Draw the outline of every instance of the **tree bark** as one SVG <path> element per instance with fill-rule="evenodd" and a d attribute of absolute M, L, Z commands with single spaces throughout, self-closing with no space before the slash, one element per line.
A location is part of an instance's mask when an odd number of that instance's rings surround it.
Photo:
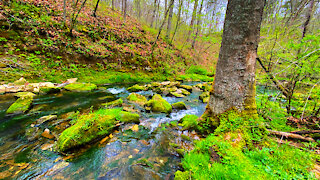
<path fill-rule="evenodd" d="M 127 0 L 124 0 L 124 6 L 123 10 L 124 8 L 123 12 L 124 20 L 124 24 L 126 22 L 127 10 Z"/>
<path fill-rule="evenodd" d="M 230 110 L 235 110 L 242 115 L 249 116 L 256 116 L 257 112 L 256 108 L 255 93 L 255 68 L 257 55 L 257 51 L 261 24 L 265 0 L 229 0 L 225 20 L 221 46 L 216 69 L 216 73 L 214 82 L 213 89 L 210 93 L 210 100 L 209 100 L 206 113 L 212 116 L 220 115 Z"/>

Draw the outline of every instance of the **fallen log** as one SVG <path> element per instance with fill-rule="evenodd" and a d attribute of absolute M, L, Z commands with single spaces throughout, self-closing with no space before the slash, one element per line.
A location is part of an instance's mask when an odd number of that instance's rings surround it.
<path fill-rule="evenodd" d="M 300 131 L 293 131 L 289 133 L 298 134 L 309 134 L 320 133 L 320 130 L 304 130 Z"/>
<path fill-rule="evenodd" d="M 300 135 L 287 132 L 276 131 L 274 130 L 267 129 L 267 131 L 271 134 L 287 138 L 296 139 L 298 139 L 304 141 L 314 142 L 316 141 L 312 138 L 308 137 L 304 137 Z"/>

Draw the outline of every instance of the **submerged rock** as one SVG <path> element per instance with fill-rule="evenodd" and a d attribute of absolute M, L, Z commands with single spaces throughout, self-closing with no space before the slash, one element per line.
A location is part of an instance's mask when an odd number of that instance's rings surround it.
<path fill-rule="evenodd" d="M 187 108 L 184 102 L 180 101 L 182 102 L 177 102 L 172 104 L 172 108 L 175 109 L 177 109 L 182 110 L 187 109 Z"/>
<path fill-rule="evenodd" d="M 70 84 L 69 84 L 65 86 L 64 85 L 64 89 L 71 91 L 79 92 L 86 91 L 91 91 L 97 88 L 98 87 L 94 84 L 90 83 L 72 83 Z"/>
<path fill-rule="evenodd" d="M 170 94 L 178 98 L 182 98 L 186 96 L 178 92 L 171 92 Z"/>
<path fill-rule="evenodd" d="M 145 105 L 147 110 L 147 108 L 150 108 L 153 112 L 157 112 L 170 113 L 172 112 L 172 106 L 164 99 L 158 94 L 156 94 L 151 98 L 153 99 L 149 100 Z"/>
<path fill-rule="evenodd" d="M 135 85 L 128 88 L 127 90 L 130 92 L 135 92 L 142 91 L 146 90 L 146 87 L 145 86 L 141 86 L 137 84 L 135 84 Z"/>
<path fill-rule="evenodd" d="M 190 92 L 192 92 L 193 87 L 189 85 L 181 85 L 178 87 L 185 89 Z"/>
<path fill-rule="evenodd" d="M 55 138 L 54 135 L 51 134 L 49 129 L 45 129 L 43 133 L 40 135 L 42 136 L 49 139 L 54 139 Z"/>
<path fill-rule="evenodd" d="M 117 99 L 117 100 L 102 104 L 105 105 L 106 108 L 121 107 L 123 103 L 123 100 L 121 98 Z"/>
<path fill-rule="evenodd" d="M 86 115 L 79 116 L 75 124 L 63 131 L 59 137 L 57 143 L 57 147 L 60 152 L 66 151 L 75 147 L 83 145 L 92 141 L 97 138 L 110 134 L 118 121 L 123 122 L 137 122 L 139 119 L 139 115 L 122 111 L 119 109 L 101 109 L 97 111 Z"/>
<path fill-rule="evenodd" d="M 133 102 L 138 104 L 140 105 L 144 105 L 147 101 L 146 97 L 142 95 L 135 93 L 131 93 L 127 98 L 129 102 Z"/>
<path fill-rule="evenodd" d="M 31 107 L 33 100 L 33 96 L 23 96 L 18 99 L 10 106 L 6 112 L 6 113 L 10 114 L 15 113 L 23 113 L 27 111 Z"/>

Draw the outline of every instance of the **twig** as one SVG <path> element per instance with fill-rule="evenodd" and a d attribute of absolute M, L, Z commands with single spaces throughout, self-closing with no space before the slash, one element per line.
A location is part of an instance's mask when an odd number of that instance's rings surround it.
<path fill-rule="evenodd" d="M 309 134 L 320 133 L 320 130 L 304 130 L 300 131 L 293 131 L 289 133 L 298 134 Z"/>

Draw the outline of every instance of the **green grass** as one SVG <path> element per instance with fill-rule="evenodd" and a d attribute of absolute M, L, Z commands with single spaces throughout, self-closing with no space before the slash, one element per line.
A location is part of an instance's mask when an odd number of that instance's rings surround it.
<path fill-rule="evenodd" d="M 305 151 L 292 147 L 287 144 L 278 145 L 278 144 L 272 141 L 266 141 L 263 148 L 255 148 L 251 150 L 238 148 L 233 145 L 232 141 L 228 141 L 218 136 L 211 135 L 196 144 L 194 150 L 186 154 L 182 161 L 183 167 L 187 173 L 178 172 L 175 176 L 179 176 L 175 179 L 189 179 L 180 177 L 188 177 L 187 174 L 191 175 L 193 179 L 315 179 L 314 175 L 309 171 L 312 169 L 315 162 L 315 158 L 313 154 L 307 151 Z M 211 148 L 213 148 L 217 154 L 221 157 L 220 162 L 215 162 L 211 160 Z"/>

